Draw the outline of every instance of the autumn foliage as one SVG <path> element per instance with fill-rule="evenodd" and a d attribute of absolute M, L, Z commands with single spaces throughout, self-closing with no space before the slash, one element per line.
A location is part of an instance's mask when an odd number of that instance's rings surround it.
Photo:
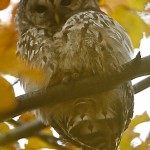
<path fill-rule="evenodd" d="M 10 0 L 1 0 L 0 3 L 0 10 L 2 10 L 6 8 L 7 8 L 10 3 Z"/>
<path fill-rule="evenodd" d="M 12 17 L 9 22 L 5 22 L 0 21 L 0 111 L 6 111 L 12 109 L 12 110 L 16 107 L 14 90 L 12 85 L 7 81 L 2 76 L 8 74 L 15 77 L 19 77 L 21 75 L 26 77 L 31 78 L 37 82 L 42 83 L 43 73 L 38 70 L 31 71 L 25 64 L 16 58 L 16 52 L 17 34 L 15 28 L 14 22 L 14 18 L 17 6 L 17 4 L 13 4 L 8 0 L 0 0 L 0 11 L 7 9 L 11 4 L 13 7 L 12 13 Z M 115 19 L 123 26 L 130 36 L 135 47 L 139 47 L 140 41 L 143 36 L 144 31 L 148 37 L 150 33 L 150 27 L 142 17 L 143 14 L 150 15 L 150 9 L 147 9 L 146 6 L 149 1 L 150 0 L 99 0 L 100 8 L 108 14 Z M 140 116 L 136 116 L 132 121 L 129 127 L 124 134 L 120 147 L 121 150 L 147 150 L 149 149 L 148 145 L 150 144 L 150 133 L 144 142 L 140 138 L 140 134 L 134 132 L 134 128 L 139 124 L 144 122 L 148 122 L 150 119 L 146 112 Z M 56 148 L 56 145 L 52 143 L 52 144 L 46 142 L 42 140 L 38 137 L 31 137 L 27 139 L 29 144 L 25 144 L 25 150 L 36 150 L 41 148 L 45 148 L 52 149 Z M 28 113 L 21 115 L 17 122 L 25 123 L 34 120 L 34 116 Z M 0 123 L 0 133 L 2 133 L 10 130 L 10 126 L 7 124 L 11 124 L 15 129 L 16 124 L 8 121 L 8 123 Z M 17 140 L 16 142 L 9 144 L 10 145 L 0 147 L 0 150 L 13 150 L 18 149 L 15 147 L 21 147 Z M 134 138 L 139 138 L 142 143 L 135 147 L 132 146 L 131 143 Z M 52 132 L 49 128 L 42 131 L 44 134 L 48 134 L 51 136 L 53 136 Z M 67 144 L 66 149 L 71 150 L 77 150 L 72 146 Z"/>

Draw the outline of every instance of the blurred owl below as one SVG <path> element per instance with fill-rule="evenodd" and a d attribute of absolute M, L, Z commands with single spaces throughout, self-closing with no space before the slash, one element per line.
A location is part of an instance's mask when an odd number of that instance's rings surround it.
<path fill-rule="evenodd" d="M 94 75 L 108 74 L 112 68 L 119 69 L 119 66 L 131 60 L 133 48 L 129 37 L 122 27 L 115 21 L 100 10 L 97 0 L 21 0 L 16 15 L 16 26 L 19 36 L 17 47 L 17 51 L 18 57 L 28 64 L 33 69 L 37 68 L 43 70 L 47 77 L 42 85 L 37 84 L 30 79 L 26 79 L 21 76 L 20 79 L 26 92 L 35 91 L 45 87 L 60 83 L 67 82 Z M 43 123 L 51 125 L 60 135 L 62 139 L 84 150 L 116 150 L 118 149 L 122 134 L 129 124 L 133 114 L 133 92 L 131 82 L 125 82 L 110 90 L 85 97 L 74 99 L 57 104 L 53 107 L 47 106 L 37 109 L 36 112 L 37 116 Z"/>

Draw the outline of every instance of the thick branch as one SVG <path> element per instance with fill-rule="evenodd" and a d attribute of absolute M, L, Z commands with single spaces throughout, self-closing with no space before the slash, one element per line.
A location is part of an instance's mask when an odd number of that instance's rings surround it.
<path fill-rule="evenodd" d="M 38 132 L 37 127 L 38 125 L 38 129 L 41 130 L 43 128 L 48 127 L 44 125 L 41 122 L 37 121 L 31 123 L 27 123 L 22 125 L 21 123 L 17 122 L 12 119 L 11 119 L 6 122 L 8 122 L 17 128 L 12 131 L 12 130 L 2 134 L 1 136 L 0 134 L 0 145 L 3 145 L 8 144 L 19 139 L 24 138 L 31 136 L 37 136 L 46 142 L 52 145 L 53 145 L 59 149 L 67 150 L 67 148 L 66 147 L 62 147 L 56 143 L 60 139 L 57 139 L 52 136 L 43 134 L 42 132 Z M 150 77 L 147 77 L 147 78 L 137 83 L 133 86 L 134 88 L 135 93 L 137 93 L 149 87 L 150 85 Z M 23 127 L 26 126 L 28 127 Z"/>
<path fill-rule="evenodd" d="M 105 86 L 106 85 L 101 86 L 100 87 L 99 91 L 103 91 L 104 89 L 101 89 L 101 87 L 105 88 L 105 90 L 109 89 L 112 88 L 118 84 L 128 80 L 133 77 L 137 77 L 141 75 L 141 74 L 144 75 L 149 74 L 149 68 L 146 66 L 143 67 L 141 64 L 143 62 L 143 58 L 142 61 L 138 55 L 135 59 L 129 63 L 128 63 L 121 68 L 122 71 L 121 72 L 115 71 L 113 70 L 110 75 L 106 76 L 108 77 L 104 77 L 101 79 L 106 79 L 110 81 L 107 81 L 107 82 L 115 83 L 109 87 Z M 19 139 L 23 137 L 26 137 L 34 135 L 40 136 L 38 135 L 42 133 L 35 133 L 38 131 L 47 126 L 44 125 L 38 121 L 34 121 L 36 122 L 29 123 L 10 131 L 0 136 L 0 145 L 4 145 L 11 142 Z M 93 89 L 93 87 L 94 86 L 90 86 L 89 82 L 97 86 L 95 87 L 94 87 L 97 91 L 97 88 L 99 88 L 99 83 L 104 83 L 109 85 L 106 81 L 99 79 L 99 78 L 103 76 L 98 77 L 97 76 L 93 77 L 92 77 L 80 80 L 80 81 L 73 82 L 70 84 L 62 84 L 57 86 L 51 87 L 50 87 L 46 90 L 43 91 L 44 95 L 50 90 L 50 92 L 55 91 L 54 96 L 55 99 L 55 97 L 60 101 L 56 101 L 56 104 L 57 103 L 61 101 L 59 98 L 60 94 L 58 97 L 56 97 L 57 91 L 56 92 L 55 89 L 58 90 L 62 85 L 62 91 L 64 87 L 68 90 L 68 88 L 66 87 L 72 88 L 71 91 L 77 90 L 76 91 L 80 93 L 79 94 L 78 96 L 83 93 L 81 93 L 78 91 L 84 91 L 87 96 L 88 94 L 90 93 L 86 94 L 86 85 L 88 84 L 89 87 L 87 88 L 89 91 Z M 150 77 L 147 78 L 134 85 L 135 94 L 146 88 L 149 87 L 150 83 Z M 25 102 L 26 106 L 29 107 L 27 110 L 30 108 L 36 108 L 38 105 L 35 107 L 31 106 L 37 102 L 35 101 L 32 102 L 34 102 L 30 107 L 30 103 L 29 104 Z M 131 72 L 128 73 L 128 77 L 123 74 L 123 71 L 125 74 L 127 70 Z M 150 58 L 150 57 L 146 57 L 146 59 L 144 58 L 148 65 L 147 59 L 149 62 Z M 37 92 L 33 93 L 33 98 L 36 100 L 36 93 Z M 40 94 L 41 98 L 40 100 L 42 100 L 42 91 L 38 91 L 41 95 Z M 79 84 L 80 82 L 81 86 L 79 89 L 75 89 L 78 87 L 78 82 Z M 54 140 L 52 139 L 46 138 L 46 140 L 49 139 L 47 140 L 51 142 Z M 85 85 L 83 84 L 83 87 L 85 87 L 85 90 L 82 90 L 82 84 L 83 83 L 85 83 Z M 26 101 L 30 102 L 25 94 L 25 96 Z M 116 77 L 118 76 L 119 78 L 116 78 L 120 81 L 116 81 L 115 75 Z M 29 94 L 30 97 L 29 97 L 31 101 L 32 96 L 31 94 Z M 67 101 L 68 96 L 64 95 L 64 98 L 65 96 Z M 54 106 L 55 102 L 51 102 L 52 106 L 53 104 Z M 94 94 L 93 90 L 90 94 Z M 25 103 L 20 103 L 22 104 L 18 106 L 21 106 Z M 139 66 L 138 68 L 134 65 L 138 65 Z M 50 97 L 54 95 L 53 94 L 50 94 Z M 46 103 L 47 102 L 49 97 L 46 97 L 47 99 Z M 134 72 L 138 74 L 137 75 L 135 74 L 134 73 Z M 62 94 L 59 90 L 58 93 L 59 91 L 61 95 Z M 21 98 L 24 96 L 20 96 L 19 98 L 21 97 Z M 19 99 L 17 100 L 19 101 L 22 99 Z M 96 83 L 96 81 L 98 81 L 97 84 Z M 74 93 L 73 96 L 75 96 Z M 71 98 L 73 97 L 71 96 L 70 96 Z M 134 70 L 131 69 L 133 68 Z M 137 70 L 139 71 L 134 71 Z M 139 72 L 142 71 L 141 73 Z M 110 79 L 111 77 L 111 81 Z"/>
<path fill-rule="evenodd" d="M 137 77 L 150 74 L 150 56 L 145 57 L 141 59 L 140 54 L 138 54 L 137 57 L 128 63 L 124 65 L 120 66 L 121 67 L 117 70 L 110 70 L 110 74 L 102 74 L 89 77 L 80 79 L 81 80 L 75 81 L 71 81 L 70 83 L 66 84 L 62 83 L 58 85 L 48 87 L 47 89 L 43 89 L 38 91 L 25 94 L 26 95 L 19 96 L 15 99 L 18 105 L 15 110 L 14 110 L 10 112 L 0 114 L 0 121 L 3 121 L 9 118 L 13 117 L 26 111 L 30 111 L 30 110 L 38 108 L 48 104 L 52 107 L 56 104 L 75 98 L 91 95 L 97 93 L 111 89 L 120 84 L 126 81 L 131 80 Z"/>

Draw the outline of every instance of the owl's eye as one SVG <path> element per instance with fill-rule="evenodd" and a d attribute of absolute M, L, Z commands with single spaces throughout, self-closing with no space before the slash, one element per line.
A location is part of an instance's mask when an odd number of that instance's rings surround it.
<path fill-rule="evenodd" d="M 36 12 L 40 13 L 44 13 L 47 9 L 47 7 L 43 5 L 37 5 L 35 9 L 36 11 Z"/>
<path fill-rule="evenodd" d="M 61 3 L 62 6 L 67 6 L 71 4 L 72 0 L 62 0 Z"/>

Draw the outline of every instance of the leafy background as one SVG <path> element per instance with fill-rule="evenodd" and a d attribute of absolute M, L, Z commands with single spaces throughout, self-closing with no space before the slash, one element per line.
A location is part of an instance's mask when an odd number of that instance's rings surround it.
<path fill-rule="evenodd" d="M 14 109 L 16 105 L 15 100 L 15 96 L 14 92 L 13 85 L 9 83 L 6 79 L 3 78 L 3 75 L 8 75 L 8 74 L 17 78 L 21 74 L 30 78 L 37 81 L 41 82 L 43 74 L 36 70 L 32 71 L 22 62 L 16 58 L 16 50 L 17 34 L 15 30 L 14 18 L 17 6 L 18 5 L 13 3 L 9 0 L 0 0 L 0 11 L 7 9 L 11 5 L 13 8 L 11 13 L 11 17 L 10 21 L 6 22 L 0 21 L 0 99 L 0 113 L 12 109 Z M 140 46 L 140 41 L 143 36 L 144 32 L 146 36 L 150 36 L 150 19 L 148 20 L 150 13 L 150 5 L 149 0 L 99 0 L 100 8 L 108 14 L 115 19 L 123 26 L 130 36 L 132 40 L 134 47 L 137 48 Z M 150 122 L 150 119 L 146 111 L 141 115 L 135 116 L 130 125 L 123 135 L 120 147 L 121 150 L 150 150 L 150 134 L 149 132 L 143 141 L 139 133 L 134 130 L 141 124 Z M 22 142 L 17 141 L 6 146 L 0 147 L 0 150 L 13 150 L 20 149 L 31 150 L 35 150 L 44 148 L 51 149 L 57 149 L 55 144 L 46 142 L 37 137 L 31 137 L 27 138 L 24 147 L 22 147 Z M 0 123 L 0 134 L 8 131 L 16 127 L 17 127 L 16 123 L 9 122 Z M 16 119 L 16 121 L 23 123 L 29 122 L 34 120 L 34 116 L 29 113 L 25 113 Z M 41 132 L 53 136 L 53 133 L 49 127 Z M 76 150 L 78 149 L 68 144 L 65 149 L 72 150 Z M 138 141 L 138 144 L 133 144 L 135 140 Z"/>

